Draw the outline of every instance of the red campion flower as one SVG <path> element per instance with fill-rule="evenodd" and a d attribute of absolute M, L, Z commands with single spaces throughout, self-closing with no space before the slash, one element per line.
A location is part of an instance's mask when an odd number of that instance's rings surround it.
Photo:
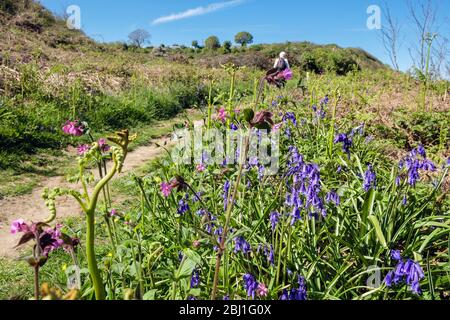
<path fill-rule="evenodd" d="M 269 129 L 273 127 L 274 126 L 273 115 L 271 112 L 267 111 L 259 111 L 255 116 L 250 122 L 251 126 L 255 127 L 259 129 Z"/>
<path fill-rule="evenodd" d="M 161 182 L 160 188 L 162 193 L 165 198 L 169 197 L 170 194 L 173 188 L 172 188 L 171 184 L 164 182 L 162 184 Z"/>
<path fill-rule="evenodd" d="M 68 120 L 62 129 L 66 134 L 74 136 L 79 136 L 83 135 L 84 131 L 84 129 L 82 125 L 81 124 L 80 125 L 78 120 L 74 121 L 70 121 Z"/>

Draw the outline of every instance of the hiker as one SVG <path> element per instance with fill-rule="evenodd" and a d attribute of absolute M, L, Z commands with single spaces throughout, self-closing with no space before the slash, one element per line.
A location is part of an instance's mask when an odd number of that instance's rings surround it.
<path fill-rule="evenodd" d="M 292 74 L 286 52 L 281 52 L 279 56 L 276 60 L 273 68 L 268 71 L 266 75 L 266 79 L 270 85 L 271 84 L 276 85 L 279 89 L 285 86 L 287 80 L 292 80 Z"/>
<path fill-rule="evenodd" d="M 281 52 L 278 59 L 276 59 L 273 69 L 278 69 L 278 71 L 283 71 L 287 69 L 290 69 L 289 61 L 288 61 L 286 52 Z"/>

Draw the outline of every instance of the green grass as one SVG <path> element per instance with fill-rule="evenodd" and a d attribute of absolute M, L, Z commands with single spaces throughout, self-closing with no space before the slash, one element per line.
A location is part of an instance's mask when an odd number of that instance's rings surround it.
<path fill-rule="evenodd" d="M 16 171 L 12 169 L 2 170 L 0 177 L 0 198 L 18 196 L 31 193 L 36 186 L 45 178 L 57 176 L 74 176 L 78 170 L 71 160 L 74 156 L 57 150 L 42 150 L 31 158 L 23 168 L 22 173 Z M 146 125 L 142 124 L 130 130 L 134 133 L 138 133 L 138 139 L 130 145 L 130 152 L 141 146 L 147 145 L 153 140 L 159 138 L 172 132 L 174 124 L 182 124 L 185 120 L 186 115 L 189 114 L 189 118 L 194 120 L 200 117 L 201 112 L 197 109 L 192 109 L 187 112 L 185 110 L 175 117 L 171 119 L 163 121 L 154 121 L 150 124 Z M 105 132 L 101 133 L 93 133 L 95 139 L 107 136 L 114 132 Z"/>
<path fill-rule="evenodd" d="M 26 262 L 11 261 L 6 259 L 0 259 L 0 299 L 4 300 L 7 299 L 27 299 L 33 295 L 33 274 L 32 269 L 28 266 Z"/>

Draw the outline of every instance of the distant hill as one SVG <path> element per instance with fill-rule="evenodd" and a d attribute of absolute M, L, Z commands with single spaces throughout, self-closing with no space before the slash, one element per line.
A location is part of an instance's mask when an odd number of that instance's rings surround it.
<path fill-rule="evenodd" d="M 125 43 L 117 43 L 107 44 L 99 43 L 88 37 L 83 32 L 68 29 L 64 20 L 55 16 L 36 1 L 29 0 L 1 0 L 0 5 L 0 64 L 12 67 L 25 63 L 34 62 L 43 67 L 50 67 L 56 64 L 63 64 L 67 67 L 71 66 L 80 59 L 85 59 L 89 56 L 99 60 L 106 60 L 100 57 L 115 55 L 137 63 L 145 63 L 152 59 L 164 58 L 174 62 L 198 65 L 206 67 L 216 67 L 229 62 L 250 67 L 265 69 L 269 68 L 280 51 L 287 51 L 292 65 L 306 71 L 321 73 L 326 72 L 334 72 L 338 74 L 344 74 L 353 70 L 388 68 L 383 63 L 366 51 L 356 48 L 342 48 L 336 45 L 318 45 L 308 42 L 297 42 L 274 44 L 259 44 L 244 48 L 232 48 L 230 52 L 225 53 L 222 49 L 212 52 L 180 46 L 148 48 L 142 49 L 133 48 Z M 100 61 L 97 68 L 103 68 Z"/>

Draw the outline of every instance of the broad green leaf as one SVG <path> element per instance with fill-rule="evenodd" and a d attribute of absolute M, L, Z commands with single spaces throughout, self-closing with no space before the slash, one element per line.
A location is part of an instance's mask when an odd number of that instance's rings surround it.
<path fill-rule="evenodd" d="M 155 298 L 157 291 L 156 289 L 153 289 L 149 291 L 144 294 L 143 299 L 144 300 L 155 300 Z"/>
<path fill-rule="evenodd" d="M 382 246 L 387 249 L 388 248 L 387 245 L 384 235 L 379 222 L 376 216 L 372 215 L 370 216 L 369 217 L 369 221 L 370 220 L 372 224 L 375 229 L 376 234 L 379 241 Z"/>

